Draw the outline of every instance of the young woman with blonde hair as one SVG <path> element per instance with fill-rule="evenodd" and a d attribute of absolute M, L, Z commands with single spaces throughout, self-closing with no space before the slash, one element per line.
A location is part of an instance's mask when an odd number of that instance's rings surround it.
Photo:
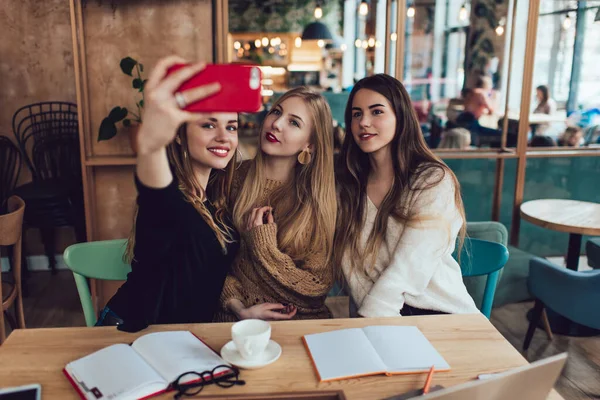
<path fill-rule="evenodd" d="M 478 312 L 462 281 L 461 269 L 452 256 L 458 238 L 461 243 L 465 233 L 465 215 L 458 181 L 450 169 L 430 150 L 425 142 L 408 93 L 399 81 L 387 75 L 380 74 L 362 79 L 354 87 L 350 95 L 345 114 L 346 136 L 343 144 L 338 167 L 339 208 L 334 246 L 335 264 L 342 272 L 358 314 L 365 317 L 429 314 L 436 313 L 474 313 Z"/>
<path fill-rule="evenodd" d="M 242 164 L 232 191 L 234 225 L 241 233 L 241 245 L 239 255 L 225 284 L 221 300 L 222 309 L 216 318 L 219 322 L 250 318 L 266 319 L 325 318 L 332 316 L 323 302 L 333 283 L 333 270 L 330 265 L 335 227 L 336 201 L 334 182 L 332 117 L 329 106 L 321 95 L 301 87 L 290 90 L 277 100 L 265 118 L 260 133 L 260 149 L 255 159 Z"/>
<path fill-rule="evenodd" d="M 120 325 L 119 329 L 136 332 L 150 324 L 210 322 L 218 305 L 222 286 L 238 248 L 238 237 L 227 216 L 228 197 L 235 168 L 234 158 L 238 142 L 237 130 L 238 118 L 237 113 L 190 113 L 182 110 L 185 105 L 209 96 L 220 89 L 217 83 L 177 93 L 181 84 L 203 69 L 203 64 L 195 64 L 166 76 L 169 67 L 185 61 L 177 57 L 169 57 L 158 62 L 145 87 L 146 100 L 143 124 L 139 131 L 136 173 L 137 201 L 137 213 L 127 251 L 132 270 L 127 280 L 110 301 L 100 315 L 97 325 Z"/>

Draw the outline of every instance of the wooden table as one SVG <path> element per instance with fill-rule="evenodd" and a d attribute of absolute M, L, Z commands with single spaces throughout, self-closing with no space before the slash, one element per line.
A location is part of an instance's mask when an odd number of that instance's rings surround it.
<path fill-rule="evenodd" d="M 569 233 L 569 245 L 567 255 L 567 268 L 577 271 L 581 247 L 582 235 L 600 236 L 600 204 L 574 200 L 543 199 L 530 201 L 523 203 L 520 208 L 521 217 L 525 220 L 541 227 L 561 232 Z"/>
<path fill-rule="evenodd" d="M 425 335 L 451 366 L 451 371 L 435 374 L 433 383 L 448 387 L 476 378 L 479 374 L 498 372 L 526 364 L 526 360 L 501 335 L 482 314 L 452 315 L 363 319 L 345 319 L 272 322 L 272 338 L 283 347 L 282 357 L 275 363 L 262 369 L 242 372 L 241 377 L 247 385 L 224 389 L 210 385 L 204 388 L 202 395 L 253 393 L 257 394 L 306 391 L 344 390 L 347 399 L 379 399 L 423 387 L 425 374 L 369 377 L 325 383 L 319 383 L 301 339 L 301 335 L 354 327 L 362 327 L 370 325 L 416 325 Z M 137 334 L 129 334 L 118 331 L 113 327 L 41 329 L 18 330 L 12 333 L 0 350 L 0 388 L 40 382 L 44 399 L 78 399 L 76 393 L 60 370 L 69 362 L 112 344 L 129 342 L 146 333 L 168 330 L 190 330 L 219 351 L 230 339 L 230 323 L 218 324 L 201 324 L 153 326 Z M 548 399 L 563 399 L 557 392 L 552 391 Z M 160 398 L 172 398 L 172 394 Z"/>

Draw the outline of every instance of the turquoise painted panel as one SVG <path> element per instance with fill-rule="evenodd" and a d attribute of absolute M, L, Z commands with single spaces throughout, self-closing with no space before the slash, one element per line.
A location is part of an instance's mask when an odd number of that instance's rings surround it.
<path fill-rule="evenodd" d="M 528 159 L 527 163 L 526 180 L 524 194 L 524 201 L 547 198 L 568 199 L 587 201 L 600 203 L 600 157 L 566 157 L 562 158 Z M 543 256 L 566 255 L 568 244 L 568 234 L 545 229 L 523 221 L 521 225 L 519 247 L 532 253 Z M 583 237 L 581 253 L 585 252 L 585 242 L 588 237 Z"/>
<path fill-rule="evenodd" d="M 600 157 L 563 157 L 559 158 L 528 159 L 527 163 L 524 201 L 547 198 L 572 199 L 600 203 Z M 460 183 L 468 221 L 485 221 L 491 219 L 491 212 L 495 173 L 496 160 L 444 160 L 455 173 Z M 541 256 L 554 256 L 566 254 L 568 243 L 568 234 L 552 231 L 521 221 L 519 249 Z M 505 169 L 500 219 L 510 232 L 516 172 L 516 159 L 505 160 Z M 583 245 L 588 238 L 584 236 Z M 582 253 L 585 249 L 582 244 Z"/>
<path fill-rule="evenodd" d="M 457 160 L 453 159 L 451 160 L 444 160 L 449 167 L 454 171 L 461 185 L 461 191 L 465 208 L 467 220 L 471 222 L 480 221 L 487 221 L 491 220 L 492 205 L 495 177 L 496 165 L 496 160 L 478 159 L 467 159 Z M 505 160 L 505 168 L 504 181 L 502 191 L 501 216 L 501 222 L 506 225 L 510 223 L 514 193 L 514 185 L 516 173 L 516 160 Z"/>

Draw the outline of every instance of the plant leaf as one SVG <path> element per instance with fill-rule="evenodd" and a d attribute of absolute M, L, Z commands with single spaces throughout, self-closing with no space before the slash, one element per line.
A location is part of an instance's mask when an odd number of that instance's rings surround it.
<path fill-rule="evenodd" d="M 138 89 L 142 88 L 143 84 L 143 81 L 141 80 L 142 79 L 136 78 L 132 81 L 132 85 L 134 89 Z"/>
<path fill-rule="evenodd" d="M 130 57 L 126 57 L 121 60 L 120 65 L 122 71 L 127 75 L 132 76 L 132 72 L 134 67 L 138 64 L 137 61 Z"/>
<path fill-rule="evenodd" d="M 117 133 L 117 129 L 115 123 L 107 117 L 102 122 L 99 129 L 98 137 L 98 141 L 101 141 L 108 140 L 114 137 Z"/>
<path fill-rule="evenodd" d="M 144 106 L 144 100 L 142 100 L 144 99 L 140 100 L 139 104 L 142 109 Z"/>
<path fill-rule="evenodd" d="M 123 121 L 123 125 L 126 127 L 130 127 L 131 125 L 131 120 L 129 119 L 124 119 Z"/>
<path fill-rule="evenodd" d="M 112 109 L 109 114 L 107 118 L 108 119 L 112 122 L 114 123 L 118 122 L 122 120 L 127 116 L 128 112 L 127 108 L 122 108 L 118 106 Z"/>
<path fill-rule="evenodd" d="M 139 63 L 140 72 L 143 72 L 144 68 L 143 64 Z"/>
<path fill-rule="evenodd" d="M 139 90 L 139 92 L 143 92 L 145 88 L 146 82 L 147 84 L 148 79 L 144 79 L 146 80 L 143 80 L 141 87 Z"/>

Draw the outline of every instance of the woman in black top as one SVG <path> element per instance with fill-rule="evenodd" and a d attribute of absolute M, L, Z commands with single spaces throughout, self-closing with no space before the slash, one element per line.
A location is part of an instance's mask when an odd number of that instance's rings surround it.
<path fill-rule="evenodd" d="M 126 282 L 109 302 L 101 314 L 97 325 L 119 325 L 120 330 L 137 331 L 150 324 L 175 323 L 210 322 L 216 309 L 226 275 L 238 249 L 238 238 L 227 216 L 226 202 L 235 167 L 234 156 L 238 142 L 236 113 L 190 113 L 182 110 L 185 105 L 209 96 L 219 90 L 219 84 L 212 84 L 178 93 L 176 91 L 182 83 L 203 69 L 203 64 L 191 65 L 166 77 L 168 68 L 185 61 L 176 57 L 169 57 L 159 62 L 146 83 L 144 122 L 139 131 L 136 176 L 135 180 L 138 191 L 136 221 L 129 240 L 126 254 L 131 260 L 132 270 Z"/>

